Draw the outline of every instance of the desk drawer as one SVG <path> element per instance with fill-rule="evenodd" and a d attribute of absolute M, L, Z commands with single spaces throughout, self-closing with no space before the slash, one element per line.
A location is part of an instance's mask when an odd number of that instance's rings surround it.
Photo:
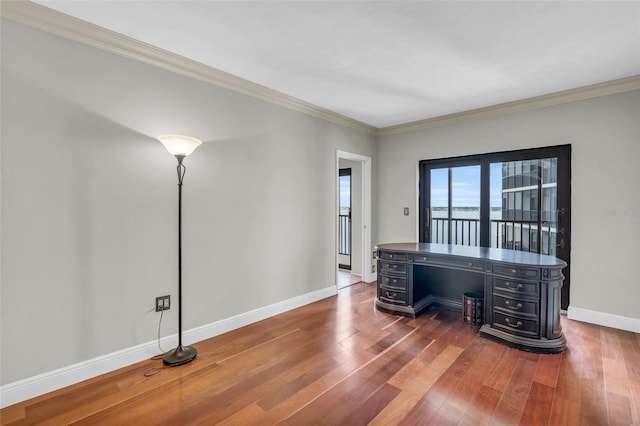
<path fill-rule="evenodd" d="M 407 292 L 396 291 L 389 289 L 383 288 L 385 287 L 380 286 L 379 291 L 379 299 L 384 302 L 394 304 L 403 305 L 407 304 Z"/>
<path fill-rule="evenodd" d="M 380 262 L 380 273 L 385 273 L 406 274 L 407 270 L 407 264 L 398 263 Z"/>
<path fill-rule="evenodd" d="M 436 264 L 440 264 L 458 269 L 474 270 L 480 272 L 484 272 L 485 268 L 485 262 L 469 259 L 442 258 L 432 258 L 431 260 Z"/>
<path fill-rule="evenodd" d="M 426 254 L 415 254 L 413 261 L 417 264 L 428 264 L 436 266 L 440 265 L 446 267 L 458 269 L 472 270 L 485 273 L 485 262 L 479 260 L 459 258 Z"/>
<path fill-rule="evenodd" d="M 526 319 L 505 314 L 495 311 L 493 316 L 494 318 L 494 327 L 508 332 L 512 334 L 517 334 L 528 337 L 539 338 L 539 322 L 534 319 Z"/>
<path fill-rule="evenodd" d="M 398 261 L 407 261 L 408 259 L 408 254 L 406 253 L 398 253 L 394 252 L 380 251 L 379 254 L 380 259 Z"/>
<path fill-rule="evenodd" d="M 380 279 L 380 285 L 385 287 L 389 289 L 396 290 L 406 291 L 407 287 L 407 281 L 405 278 L 401 278 L 393 276 L 388 276 L 382 275 Z"/>
<path fill-rule="evenodd" d="M 535 297 L 539 296 L 539 283 L 535 283 L 523 282 L 515 280 L 511 280 L 498 278 L 493 278 L 493 289 L 498 291 L 505 292 L 506 294 L 522 296 Z"/>
<path fill-rule="evenodd" d="M 493 307 L 503 311 L 506 313 L 517 313 L 525 315 L 529 315 L 537 317 L 538 313 L 538 301 L 531 301 L 519 300 L 494 294 L 493 299 Z"/>
<path fill-rule="evenodd" d="M 493 273 L 495 274 L 512 277 L 522 278 L 527 279 L 538 280 L 540 276 L 540 272 L 539 268 L 514 267 L 502 265 L 494 265 L 493 269 Z"/>

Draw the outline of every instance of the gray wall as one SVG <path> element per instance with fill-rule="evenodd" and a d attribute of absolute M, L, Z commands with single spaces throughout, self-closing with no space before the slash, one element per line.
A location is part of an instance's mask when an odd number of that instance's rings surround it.
<path fill-rule="evenodd" d="M 378 172 L 378 188 L 379 242 L 414 241 L 417 237 L 415 214 L 410 221 L 402 215 L 402 206 L 416 206 L 417 170 L 419 160 L 441 158 L 480 153 L 567 144 L 572 144 L 572 278 L 570 294 L 572 307 L 640 319 L 638 304 L 640 297 L 640 192 L 640 91 L 626 93 L 447 126 L 380 138 L 378 156 L 382 159 Z"/>
<path fill-rule="evenodd" d="M 3 20 L 2 25 L 2 96 L 1 171 L 2 209 L 1 334 L 1 384 L 6 384 L 149 341 L 156 337 L 159 314 L 152 311 L 155 296 L 170 294 L 176 303 L 177 185 L 176 162 L 154 137 L 164 133 L 188 134 L 206 141 L 185 162 L 183 249 L 185 330 L 335 285 L 335 186 L 336 149 L 375 158 L 377 147 L 375 138 L 293 111 Z M 163 336 L 177 332 L 176 308 L 164 315 Z"/>

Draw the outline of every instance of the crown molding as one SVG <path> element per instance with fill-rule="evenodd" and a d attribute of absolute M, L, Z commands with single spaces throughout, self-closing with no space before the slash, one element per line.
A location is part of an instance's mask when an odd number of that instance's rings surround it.
<path fill-rule="evenodd" d="M 370 135 L 380 137 L 423 130 L 430 128 L 450 125 L 522 111 L 530 110 L 640 89 L 640 75 L 633 76 L 535 97 L 387 127 L 378 128 L 241 78 L 198 62 L 144 43 L 123 35 L 25 0 L 16 1 L 0 1 L 0 15 L 5 18 L 46 32 L 185 76 L 209 83 L 265 101 Z"/>
<path fill-rule="evenodd" d="M 377 128 L 277 91 L 192 60 L 70 16 L 29 1 L 0 1 L 0 13 L 2 17 L 71 40 L 160 68 L 172 72 L 244 94 L 308 115 L 371 135 L 376 135 Z"/>
<path fill-rule="evenodd" d="M 549 94 L 495 105 L 413 122 L 378 129 L 378 137 L 418 131 L 430 128 L 456 124 L 478 119 L 497 116 L 517 112 L 536 109 L 609 95 L 636 90 L 640 90 L 640 75 L 628 77 Z"/>

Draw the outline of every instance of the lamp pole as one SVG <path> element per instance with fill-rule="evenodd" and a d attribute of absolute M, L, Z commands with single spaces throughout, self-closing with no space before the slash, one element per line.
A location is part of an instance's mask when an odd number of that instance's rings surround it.
<path fill-rule="evenodd" d="M 184 158 L 192 152 L 201 144 L 201 141 L 189 137 L 174 135 L 165 135 L 158 138 L 165 146 L 169 152 L 175 156 L 178 162 L 177 168 L 178 184 L 178 346 L 174 349 L 163 354 L 163 363 L 172 366 L 184 364 L 193 360 L 197 355 L 196 349 L 192 346 L 183 346 L 182 341 L 182 189 L 183 181 L 186 169 L 183 163 Z"/>

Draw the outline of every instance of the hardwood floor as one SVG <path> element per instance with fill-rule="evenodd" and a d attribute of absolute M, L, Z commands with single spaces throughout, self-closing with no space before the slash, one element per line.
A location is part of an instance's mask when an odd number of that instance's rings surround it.
<path fill-rule="evenodd" d="M 351 275 L 350 271 L 339 269 L 337 273 L 337 280 L 338 288 L 341 289 L 345 287 L 362 281 L 361 276 L 352 274 Z"/>
<path fill-rule="evenodd" d="M 465 324 L 456 313 L 431 308 L 414 320 L 389 315 L 373 309 L 375 285 L 359 283 L 343 289 L 335 296 L 196 344 L 198 356 L 192 363 L 163 370 L 147 378 L 144 373 L 163 365 L 161 360 L 145 361 L 31 400 L 5 408 L 0 413 L 2 424 L 99 424 L 118 425 L 253 424 L 410 425 L 423 424 L 640 425 L 640 335 L 562 319 L 569 349 L 560 355 L 541 355 L 518 351 L 477 336 L 478 327 Z"/>

